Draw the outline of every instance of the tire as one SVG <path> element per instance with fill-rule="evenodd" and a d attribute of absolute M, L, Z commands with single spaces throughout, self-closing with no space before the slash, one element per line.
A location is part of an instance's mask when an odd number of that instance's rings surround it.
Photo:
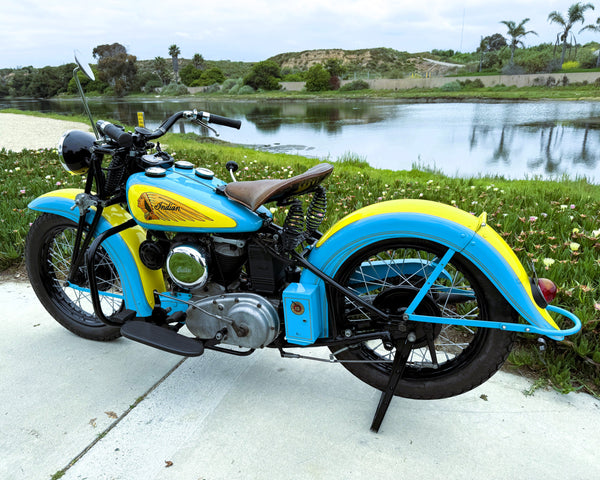
<path fill-rule="evenodd" d="M 105 325 L 95 315 L 89 292 L 86 269 L 81 267 L 77 276 L 79 289 L 66 285 L 77 227 L 75 223 L 65 218 L 53 214 L 43 213 L 31 226 L 26 240 L 25 257 L 27 271 L 32 286 L 38 298 L 47 311 L 64 327 L 83 338 L 101 341 L 109 341 L 120 337 L 120 328 Z M 122 295 L 120 279 L 112 260 L 101 246 L 96 253 L 96 275 L 103 312 L 107 317 L 123 308 L 123 299 L 101 294 L 104 292 Z"/>
<path fill-rule="evenodd" d="M 416 399 L 438 399 L 457 395 L 472 389 L 483 383 L 501 367 L 511 350 L 516 334 L 496 329 L 463 327 L 458 326 L 407 322 L 408 329 L 403 333 L 398 327 L 387 328 L 391 335 L 400 341 L 407 336 L 408 331 L 414 331 L 417 337 L 403 375 L 394 393 L 397 396 Z M 404 239 L 398 238 L 380 242 L 366 247 L 351 256 L 340 268 L 335 276 L 336 280 L 379 308 L 399 314 L 407 307 L 424 281 L 432 260 L 445 254 L 447 247 L 419 239 Z M 419 305 L 415 313 L 425 315 L 478 319 L 504 322 L 517 320 L 517 314 L 488 279 L 462 255 L 455 253 L 450 262 Z M 359 363 L 343 363 L 344 367 L 365 383 L 383 391 L 387 385 L 395 352 L 392 344 L 384 345 L 382 340 L 358 343 L 344 348 L 330 347 L 337 360 L 355 361 Z M 349 329 L 355 334 L 386 328 L 370 317 L 366 310 L 356 307 L 339 292 L 330 291 L 331 305 L 338 333 Z M 434 341 L 438 367 L 434 366 L 426 333 L 428 327 L 433 333 L 429 336 Z"/>

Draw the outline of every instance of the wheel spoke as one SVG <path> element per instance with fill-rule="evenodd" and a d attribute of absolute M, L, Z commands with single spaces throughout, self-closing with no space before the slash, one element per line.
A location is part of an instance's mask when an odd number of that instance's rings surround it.
<path fill-rule="evenodd" d="M 357 267 L 350 276 L 353 280 L 352 285 L 346 285 L 355 293 L 371 303 L 386 290 L 410 287 L 418 289 L 426 282 L 442 255 L 421 249 L 407 247 L 403 248 L 386 249 L 373 253 L 357 263 Z M 431 368 L 438 365 L 450 364 L 466 350 L 477 336 L 477 329 L 443 324 L 436 327 L 422 327 L 421 341 L 417 341 L 409 357 L 407 369 Z M 432 286 L 428 296 L 432 298 L 437 297 L 436 307 L 440 316 L 461 319 L 480 319 L 480 307 L 472 286 L 460 269 L 450 262 Z M 345 298 L 345 306 L 346 318 L 350 325 L 370 320 L 370 313 L 350 299 Z M 372 353 L 373 362 L 379 360 L 388 362 L 394 359 L 395 350 L 389 351 L 385 349 L 382 342 L 369 342 L 365 345 Z M 430 334 L 425 333 L 426 328 L 431 328 Z"/>
<path fill-rule="evenodd" d="M 82 288 L 71 288 L 66 282 L 70 272 L 71 257 L 75 238 L 75 228 L 65 228 L 54 236 L 49 245 L 47 260 L 48 271 L 53 279 L 54 288 L 68 305 L 76 312 L 81 312 L 83 317 L 82 322 L 86 322 L 85 318 L 94 317 L 86 323 L 102 323 L 95 318 L 93 306 L 88 288 L 87 273 L 84 269 L 76 275 L 84 281 L 79 283 Z M 101 292 L 108 292 L 119 295 L 120 299 L 106 295 L 100 295 L 102 309 L 105 315 L 111 315 L 120 309 L 122 305 L 122 290 L 118 274 L 114 265 L 105 251 L 101 247 L 97 254 L 96 270 L 98 287 Z"/>

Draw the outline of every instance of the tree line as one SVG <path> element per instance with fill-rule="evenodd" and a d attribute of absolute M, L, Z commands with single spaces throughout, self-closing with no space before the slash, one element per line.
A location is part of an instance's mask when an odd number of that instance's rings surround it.
<path fill-rule="evenodd" d="M 80 74 L 80 80 L 85 91 L 99 94 L 119 96 L 137 92 L 150 93 L 160 89 L 163 94 L 177 95 L 187 93 L 187 87 L 207 87 L 227 93 L 250 93 L 257 90 L 278 90 L 282 81 L 305 81 L 307 91 L 335 90 L 340 88 L 341 80 L 348 71 L 348 67 L 340 59 L 332 58 L 298 71 L 282 70 L 277 62 L 269 60 L 252 64 L 241 62 L 225 62 L 226 71 L 214 62 L 206 61 L 201 54 L 195 53 L 190 60 L 180 59 L 181 51 L 176 44 L 169 46 L 167 59 L 159 56 L 150 61 L 140 61 L 119 43 L 96 46 L 92 51 L 97 64 L 92 66 L 97 80 L 91 81 Z M 546 20 L 560 27 L 555 42 L 525 49 L 524 38 L 538 33 L 527 29 L 528 17 L 520 21 L 506 20 L 499 22 L 506 27 L 506 35 L 496 33 L 482 38 L 476 52 L 462 53 L 451 50 L 432 50 L 432 55 L 472 67 L 471 71 L 500 71 L 505 74 L 513 74 L 557 71 L 564 67 L 568 52 L 570 59 L 575 49 L 571 67 L 600 68 L 600 57 L 597 53 L 597 43 L 581 49 L 577 42 L 575 34 L 577 24 L 581 24 L 580 32 L 587 30 L 600 33 L 600 17 L 593 23 L 585 25 L 585 12 L 594 9 L 594 4 L 578 2 L 571 5 L 565 15 L 557 11 L 551 11 Z M 48 98 L 63 94 L 76 94 L 76 86 L 72 74 L 75 64 L 67 64 L 57 67 L 0 69 L 0 96 Z M 367 88 L 365 81 L 357 81 L 343 87 L 347 89 Z M 560 49 L 560 59 L 556 54 Z"/>

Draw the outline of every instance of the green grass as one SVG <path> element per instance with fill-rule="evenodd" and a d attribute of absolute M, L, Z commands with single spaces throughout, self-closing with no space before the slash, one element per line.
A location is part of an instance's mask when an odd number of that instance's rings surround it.
<path fill-rule="evenodd" d="M 324 230 L 346 214 L 366 205 L 386 200 L 406 198 L 422 198 L 450 204 L 477 215 L 484 211 L 488 212 L 488 224 L 497 230 L 514 249 L 522 262 L 534 262 L 539 275 L 552 279 L 559 286 L 560 292 L 554 303 L 574 312 L 583 322 L 582 332 L 561 342 L 547 341 L 545 351 L 540 351 L 536 335 L 521 335 L 519 345 L 510 357 L 513 367 L 532 371 L 559 391 L 568 392 L 582 387 L 597 394 L 600 389 L 600 187 L 583 180 L 544 181 L 539 179 L 523 180 L 508 180 L 501 178 L 451 178 L 436 172 L 418 170 L 402 171 L 379 170 L 369 167 L 362 158 L 347 154 L 336 163 L 335 171 L 327 182 L 329 205 Z M 24 242 L 29 226 L 37 214 L 27 209 L 27 204 L 39 195 L 55 188 L 83 187 L 83 178 L 71 176 L 61 167 L 56 150 L 25 151 L 16 153 L 1 150 L 0 164 L 3 180 L 0 190 L 4 201 L 0 205 L 0 268 L 4 269 L 22 263 Z M 224 166 L 227 161 L 234 160 L 239 163 L 238 179 L 285 178 L 297 174 L 315 164 L 317 160 L 291 155 L 262 152 L 220 144 L 199 142 L 196 136 L 170 134 L 163 139 L 168 152 L 175 152 L 175 159 L 185 159 L 213 170 L 219 178 L 228 179 L 229 175 Z M 278 209 L 274 215 L 280 223 L 283 219 L 283 209 Z"/>

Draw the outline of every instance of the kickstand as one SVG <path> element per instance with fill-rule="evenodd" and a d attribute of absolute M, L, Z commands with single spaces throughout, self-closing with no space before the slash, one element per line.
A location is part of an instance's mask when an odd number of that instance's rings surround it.
<path fill-rule="evenodd" d="M 402 377 L 407 361 L 409 357 L 416 337 L 412 331 L 407 337 L 403 345 L 397 344 L 395 357 L 392 366 L 392 371 L 385 389 L 382 393 L 370 430 L 377 434 L 388 409 L 399 381 Z"/>

